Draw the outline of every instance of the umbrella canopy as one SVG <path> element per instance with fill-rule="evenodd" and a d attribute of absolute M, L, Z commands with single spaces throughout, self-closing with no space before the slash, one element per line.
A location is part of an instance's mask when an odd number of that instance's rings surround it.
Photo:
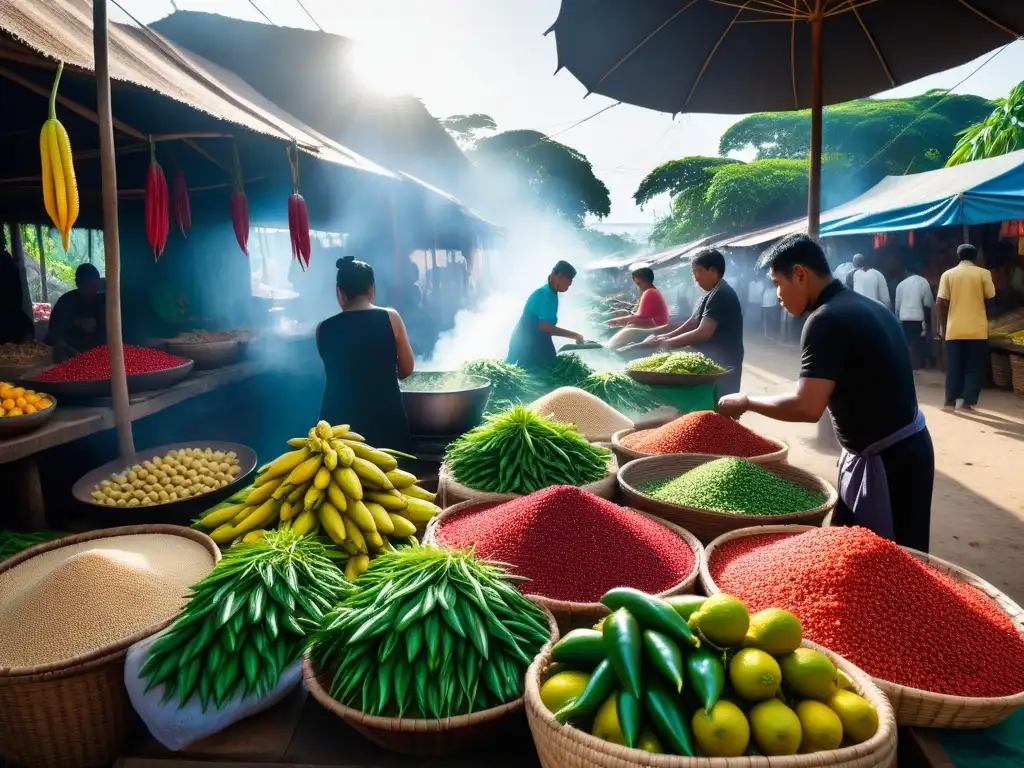
<path fill-rule="evenodd" d="M 629 0 L 562 0 L 559 16 L 549 31 L 555 32 L 559 69 L 566 68 L 591 92 L 666 113 L 701 112 L 733 114 L 812 108 L 812 124 L 809 226 L 816 236 L 819 207 L 822 105 L 864 97 L 960 64 L 1020 37 L 1024 29 L 1024 3 L 1019 0 Z"/>

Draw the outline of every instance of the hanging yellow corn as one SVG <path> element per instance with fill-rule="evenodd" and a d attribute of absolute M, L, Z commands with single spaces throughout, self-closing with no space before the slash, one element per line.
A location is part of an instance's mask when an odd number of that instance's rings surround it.
<path fill-rule="evenodd" d="M 56 117 L 55 109 L 57 92 L 63 68 L 63 62 L 58 67 L 50 95 L 48 117 L 43 126 L 40 137 L 40 146 L 44 203 L 47 213 L 61 234 L 63 247 L 66 253 L 70 245 L 70 233 L 79 213 L 79 200 L 70 144 L 66 130 Z"/>

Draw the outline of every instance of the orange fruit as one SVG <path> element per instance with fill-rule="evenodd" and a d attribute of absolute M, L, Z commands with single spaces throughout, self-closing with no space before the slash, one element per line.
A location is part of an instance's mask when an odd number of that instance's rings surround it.
<path fill-rule="evenodd" d="M 53 402 L 42 396 L 37 404 L 37 408 L 40 410 L 43 410 L 52 406 Z"/>
<path fill-rule="evenodd" d="M 37 412 L 37 408 L 31 404 L 24 405 L 23 412 L 26 416 L 27 415 Z"/>
<path fill-rule="evenodd" d="M 16 407 L 7 411 L 7 416 L 18 416 L 23 415 L 21 408 Z"/>
<path fill-rule="evenodd" d="M 32 391 L 28 391 L 25 396 L 25 399 L 28 404 L 35 404 L 40 400 L 40 396 Z"/>
<path fill-rule="evenodd" d="M 25 392 L 24 388 L 20 387 L 17 387 L 12 390 L 12 396 L 15 398 L 19 398 L 24 396 Z"/>
<path fill-rule="evenodd" d="M 18 397 L 15 402 L 17 407 L 24 408 L 28 404 L 24 397 Z"/>
<path fill-rule="evenodd" d="M 5 398 L 0 404 L 4 410 L 10 410 L 17 406 L 14 399 L 9 398 Z"/>

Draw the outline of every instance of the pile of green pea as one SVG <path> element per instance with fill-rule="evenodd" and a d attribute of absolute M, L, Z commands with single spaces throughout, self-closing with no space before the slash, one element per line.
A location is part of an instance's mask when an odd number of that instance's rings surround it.
<path fill-rule="evenodd" d="M 236 452 L 213 451 L 209 448 L 188 448 L 170 451 L 163 457 L 158 456 L 135 465 L 122 473 L 116 473 L 101 482 L 90 493 L 96 503 L 108 506 L 131 507 L 161 504 L 197 496 L 227 485 L 240 474 L 241 469 Z"/>

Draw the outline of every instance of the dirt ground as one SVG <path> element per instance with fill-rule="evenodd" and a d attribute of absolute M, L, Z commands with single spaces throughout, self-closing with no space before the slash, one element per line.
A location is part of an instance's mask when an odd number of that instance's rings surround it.
<path fill-rule="evenodd" d="M 1020 603 L 1024 598 L 1024 400 L 1007 391 L 984 389 L 976 414 L 946 413 L 942 411 L 944 374 L 935 370 L 917 373 L 919 398 L 936 450 L 936 477 L 932 508 L 931 553 L 970 570 L 1006 592 Z M 767 341 L 750 339 L 747 344 L 742 386 L 746 393 L 778 393 L 792 388 L 798 371 L 799 350 Z M 760 431 L 790 444 L 790 462 L 835 482 L 837 453 L 824 452 L 815 445 L 816 425 L 779 423 L 750 413 L 742 421 Z"/>

